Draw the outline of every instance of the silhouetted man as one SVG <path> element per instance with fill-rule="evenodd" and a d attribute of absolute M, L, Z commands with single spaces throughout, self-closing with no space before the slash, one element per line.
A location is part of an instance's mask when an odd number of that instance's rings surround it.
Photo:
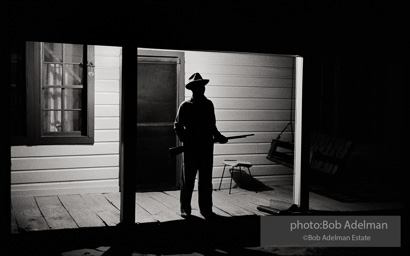
<path fill-rule="evenodd" d="M 187 217 L 191 215 L 191 201 L 197 170 L 199 174 L 198 181 L 198 202 L 201 214 L 206 218 L 210 218 L 216 215 L 212 212 L 212 192 L 213 188 L 212 181 L 213 157 L 214 141 L 221 143 L 225 143 L 229 140 L 217 130 L 213 103 L 204 96 L 205 86 L 209 81 L 208 79 L 203 79 L 199 73 L 195 73 L 189 78 L 189 82 L 185 87 L 193 92 L 191 99 L 184 101 L 180 106 L 175 121 L 174 128 L 177 135 L 184 146 L 184 169 L 181 176 L 180 198 L 181 214 L 182 217 Z"/>

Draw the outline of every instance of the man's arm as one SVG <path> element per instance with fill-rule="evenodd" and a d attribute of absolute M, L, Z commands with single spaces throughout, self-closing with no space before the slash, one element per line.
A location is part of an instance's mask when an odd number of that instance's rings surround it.
<path fill-rule="evenodd" d="M 175 120 L 174 125 L 174 129 L 176 134 L 181 142 L 183 142 L 185 138 L 186 134 L 185 126 L 184 125 L 183 120 L 184 122 L 183 112 L 184 112 L 183 108 L 183 104 L 181 104 L 178 110 Z"/>
<path fill-rule="evenodd" d="M 215 140 L 221 144 L 227 143 L 228 141 L 228 140 L 225 136 L 220 133 L 216 126 L 216 119 L 215 115 L 214 106 L 212 102 L 211 102 L 212 116 L 212 121 L 213 125 L 212 132 L 214 139 Z"/>

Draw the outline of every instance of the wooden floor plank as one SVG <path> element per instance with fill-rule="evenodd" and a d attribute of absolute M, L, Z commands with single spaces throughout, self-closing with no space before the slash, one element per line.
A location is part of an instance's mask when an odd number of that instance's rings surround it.
<path fill-rule="evenodd" d="M 237 196 L 238 195 L 225 193 L 218 191 L 214 193 L 217 194 L 220 196 L 224 197 L 226 201 L 235 205 L 248 211 L 253 213 L 255 215 L 262 215 L 262 216 L 266 215 L 265 213 L 261 212 L 257 209 L 257 206 L 244 200 L 241 199 Z"/>
<path fill-rule="evenodd" d="M 15 233 L 22 230 L 29 231 L 83 227 L 96 227 L 108 225 L 115 225 L 119 223 L 121 193 L 109 193 L 107 194 L 67 195 L 40 197 L 13 197 L 11 211 L 11 231 Z M 265 212 L 254 212 L 258 205 L 270 206 L 282 211 L 287 209 L 293 204 L 293 186 L 272 186 L 273 190 L 269 191 L 261 191 L 257 193 L 238 188 L 230 194 L 227 189 L 213 192 L 214 212 L 219 215 L 228 216 L 261 215 Z M 149 223 L 161 221 L 169 221 L 182 219 L 179 214 L 179 191 L 166 191 L 164 192 L 157 192 L 137 193 L 136 212 L 136 223 Z M 389 203 L 351 203 L 341 202 L 310 192 L 310 208 L 316 210 L 332 210 L 345 211 L 386 209 Z M 192 214 L 202 218 L 198 208 L 198 192 L 194 191 L 192 199 Z M 396 207 L 400 210 L 400 206 L 392 202 L 390 207 Z"/>
<path fill-rule="evenodd" d="M 170 195 L 165 192 L 147 192 L 147 195 L 163 204 L 167 207 L 169 208 L 177 214 L 180 215 L 180 203 L 179 199 L 175 198 L 174 196 L 177 196 L 176 192 L 173 196 Z M 192 205 L 192 215 L 194 215 L 200 218 L 204 219 L 202 215 L 200 213 L 197 207 L 197 206 Z"/>
<path fill-rule="evenodd" d="M 236 205 L 231 203 L 232 202 L 228 202 L 228 200 L 219 193 L 214 193 L 213 198 L 213 202 L 215 206 L 224 211 L 228 213 L 232 216 L 239 216 L 250 215 L 254 215 L 254 213 Z"/>
<path fill-rule="evenodd" d="M 48 226 L 46 221 L 39 210 L 36 202 L 34 197 L 12 197 L 12 205 L 15 215 L 18 227 L 23 230 L 28 231 L 34 231 L 49 230 L 49 226 Z"/>
<path fill-rule="evenodd" d="M 240 190 L 233 192 L 230 194 L 245 201 L 253 204 L 257 206 L 260 205 L 269 205 L 269 200 L 266 199 L 259 196 L 258 193 L 251 193 L 248 191 L 240 189 Z M 220 190 L 221 193 L 229 194 L 229 190 L 225 189 L 226 190 Z"/>
<path fill-rule="evenodd" d="M 62 195 L 58 196 L 63 205 L 69 213 L 73 218 L 76 223 L 79 227 L 97 227 L 106 226 L 96 213 L 89 209 L 86 203 L 82 197 L 78 193 L 73 195 Z"/>
<path fill-rule="evenodd" d="M 213 212 L 218 215 L 226 217 L 230 217 L 232 216 L 228 213 L 217 207 L 213 201 Z M 194 191 L 192 197 L 192 206 L 197 209 L 198 209 L 198 212 L 201 217 L 198 202 L 198 191 Z"/>
<path fill-rule="evenodd" d="M 351 209 L 344 204 L 330 198 L 316 194 L 317 193 L 309 192 L 309 208 L 312 210 L 335 211 L 343 211 Z M 263 196 L 267 196 L 267 197 L 272 199 L 273 203 L 280 204 L 280 202 L 285 202 L 289 204 L 293 204 L 293 185 L 280 185 L 278 186 L 274 186 L 274 189 L 271 191 L 264 191 Z"/>
<path fill-rule="evenodd" d="M 120 211 L 121 207 L 120 209 L 120 195 L 122 194 L 118 193 L 104 193 L 103 196 L 115 207 Z"/>
<path fill-rule="evenodd" d="M 141 223 L 139 224 L 146 223 L 152 223 L 159 222 L 159 219 L 151 214 L 145 209 L 138 204 L 138 200 L 140 196 L 140 193 L 137 193 L 136 196 L 136 210 L 135 214 L 136 223 Z"/>
<path fill-rule="evenodd" d="M 36 197 L 35 199 L 38 205 L 40 210 L 48 224 L 50 228 L 54 230 L 61 229 L 68 229 L 79 228 L 75 222 L 59 200 L 57 196 L 45 196 L 43 197 Z"/>
<path fill-rule="evenodd" d="M 310 192 L 309 195 L 309 208 L 314 210 L 333 211 L 338 210 L 336 209 L 343 210 L 349 210 L 343 205 L 344 204 L 330 198 L 319 195 L 315 193 Z M 287 185 L 283 185 L 281 186 L 276 186 L 274 190 L 274 194 L 276 198 L 284 198 L 286 199 L 291 198 L 293 204 L 293 186 Z"/>
<path fill-rule="evenodd" d="M 11 211 L 11 232 L 17 233 L 22 230 L 31 231 L 54 229 L 63 229 L 81 227 L 96 227 L 108 225 L 115 225 L 119 223 L 121 193 L 108 193 L 106 194 L 67 195 L 40 197 L 13 197 Z M 261 215 L 265 212 L 256 211 L 258 205 L 270 206 L 282 210 L 288 209 L 293 204 L 293 186 L 272 186 L 272 190 L 255 192 L 237 188 L 230 195 L 227 189 L 213 192 L 214 212 L 219 215 L 228 216 Z M 136 223 L 149 223 L 161 221 L 169 221 L 182 219 L 179 214 L 179 191 L 167 191 L 163 192 L 156 192 L 136 193 Z M 310 191 L 310 209 L 317 210 L 353 211 L 377 210 L 395 207 L 399 209 L 404 207 L 393 202 L 383 203 L 350 203 L 342 202 L 314 193 Z M 199 212 L 198 203 L 198 191 L 194 191 L 192 198 L 192 214 L 202 218 Z"/>
<path fill-rule="evenodd" d="M 120 221 L 120 211 L 109 202 L 102 194 L 98 193 L 93 193 L 91 194 L 83 194 L 82 197 L 87 204 L 90 209 L 91 210 L 97 214 L 104 222 L 107 226 L 116 226 Z"/>
<path fill-rule="evenodd" d="M 179 200 L 180 196 L 180 191 L 176 191 L 174 190 L 172 191 L 164 191 L 165 194 L 166 192 L 166 194 L 171 196 L 178 200 Z"/>
<path fill-rule="evenodd" d="M 200 213 L 199 208 L 197 202 L 197 198 L 192 198 L 191 203 L 191 214 L 201 218 L 203 219 L 203 217 Z M 178 207 L 181 207 L 179 206 L 180 202 L 180 191 L 165 191 L 164 193 L 174 198 L 178 203 Z"/>
<path fill-rule="evenodd" d="M 279 188 L 275 188 L 274 190 L 268 191 L 263 191 L 259 193 L 258 193 L 261 198 L 264 198 L 268 200 L 275 199 L 277 199 L 284 202 L 292 204 L 293 202 L 293 194 L 289 192 L 284 191 Z"/>
<path fill-rule="evenodd" d="M 256 205 L 256 207 L 260 205 L 265 206 L 269 206 L 279 210 L 284 210 L 289 209 L 289 208 L 292 204 L 293 203 L 288 200 L 283 202 L 283 198 L 274 197 L 264 194 L 257 192 L 259 193 L 250 193 L 247 191 L 240 191 L 240 190 L 233 193 L 231 194 L 235 194 L 239 198 L 246 201 Z M 260 214 L 271 215 L 268 213 L 266 213 L 259 210 Z M 223 191 L 223 192 L 228 193 L 227 191 Z"/>
<path fill-rule="evenodd" d="M 198 204 L 198 192 L 196 191 L 194 191 L 192 197 L 191 204 L 192 210 L 192 214 L 198 217 L 203 218 L 203 217 L 200 213 L 200 212 Z M 213 207 L 213 211 L 218 215 L 227 217 L 231 216 L 231 215 L 224 211 L 220 209 L 214 205 Z M 179 201 L 179 197 L 180 193 L 179 191 L 166 191 L 163 193 L 165 193 L 175 198 Z"/>
<path fill-rule="evenodd" d="M 143 208 L 138 204 L 136 202 L 136 223 L 150 223 L 159 222 L 159 219 L 155 216 L 151 215 L 148 211 Z"/>
<path fill-rule="evenodd" d="M 290 208 L 293 204 L 293 187 L 291 184 L 290 186 L 286 185 L 287 186 L 273 186 L 273 190 L 265 191 L 261 192 L 260 195 L 261 197 L 270 201 L 270 203 L 266 206 L 269 206 L 275 209 L 280 210 L 286 210 Z"/>
<path fill-rule="evenodd" d="M 135 222 L 138 223 L 145 223 L 158 222 L 158 220 L 154 218 L 147 211 L 137 204 L 136 205 L 135 218 Z M 108 193 L 103 195 L 107 198 L 107 200 L 111 203 L 119 210 L 121 209 L 120 206 L 120 200 L 121 194 L 119 193 Z M 138 192 L 137 195 L 138 197 Z"/>
<path fill-rule="evenodd" d="M 13 208 L 11 208 L 11 234 L 17 234 L 19 232 L 17 223 L 16 216 L 15 216 Z"/>
<path fill-rule="evenodd" d="M 173 211 L 178 214 L 180 214 L 180 205 L 179 200 L 165 193 L 161 192 L 147 192 L 146 195 L 156 200 L 164 205 Z"/>
<path fill-rule="evenodd" d="M 138 193 L 137 200 L 138 205 L 139 205 L 152 215 L 156 219 L 161 222 L 177 220 L 179 220 L 183 219 L 182 217 L 171 210 L 156 200 L 150 197 L 145 193 Z"/>

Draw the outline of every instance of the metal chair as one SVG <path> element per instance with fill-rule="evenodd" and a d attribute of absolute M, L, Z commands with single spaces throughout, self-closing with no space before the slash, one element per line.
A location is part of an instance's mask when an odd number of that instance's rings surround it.
<path fill-rule="evenodd" d="M 231 193 L 232 182 L 233 176 L 233 172 L 235 171 L 239 171 L 240 175 L 241 182 L 242 184 L 242 167 L 247 168 L 251 179 L 252 184 L 253 182 L 253 180 L 250 168 L 252 165 L 250 162 L 246 161 L 228 160 L 224 160 L 223 163 L 224 163 L 224 167 L 220 182 L 219 189 L 220 191 L 222 181 L 224 176 L 224 171 L 225 173 L 226 166 L 230 166 L 229 173 L 230 171 L 231 176 L 229 192 L 230 195 Z M 255 187 L 255 192 L 257 192 L 256 185 Z"/>

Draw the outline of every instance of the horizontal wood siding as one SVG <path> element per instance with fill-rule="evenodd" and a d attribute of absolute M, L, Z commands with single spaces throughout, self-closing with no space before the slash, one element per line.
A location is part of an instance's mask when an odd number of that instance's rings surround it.
<path fill-rule="evenodd" d="M 119 163 L 120 107 L 121 47 L 95 46 L 95 145 L 61 145 L 33 146 L 29 147 L 23 146 L 15 146 L 11 147 L 12 162 L 11 172 L 12 196 L 31 195 L 49 195 L 92 192 L 118 192 Z"/>
<path fill-rule="evenodd" d="M 187 83 L 192 73 L 199 72 L 203 78 L 210 79 L 209 83 L 206 87 L 205 95 L 214 103 L 218 129 L 226 136 L 233 136 L 246 133 L 254 133 L 255 136 L 231 141 L 226 144 L 215 144 L 214 157 L 214 184 L 219 182 L 222 174 L 224 159 L 232 159 L 250 161 L 253 165 L 251 169 L 252 175 L 259 180 L 277 180 L 283 183 L 291 183 L 293 172 L 290 168 L 276 164 L 266 159 L 271 143 L 289 122 L 292 102 L 292 88 L 294 80 L 294 58 L 289 56 L 243 53 L 206 52 L 186 51 L 185 56 L 185 79 Z M 292 139 L 291 129 L 287 129 L 281 138 L 288 141 Z M 189 90 L 185 90 L 185 99 L 189 99 L 193 93 Z M 225 172 L 223 182 L 228 183 L 229 172 Z M 292 112 L 293 121 L 296 113 Z"/>

